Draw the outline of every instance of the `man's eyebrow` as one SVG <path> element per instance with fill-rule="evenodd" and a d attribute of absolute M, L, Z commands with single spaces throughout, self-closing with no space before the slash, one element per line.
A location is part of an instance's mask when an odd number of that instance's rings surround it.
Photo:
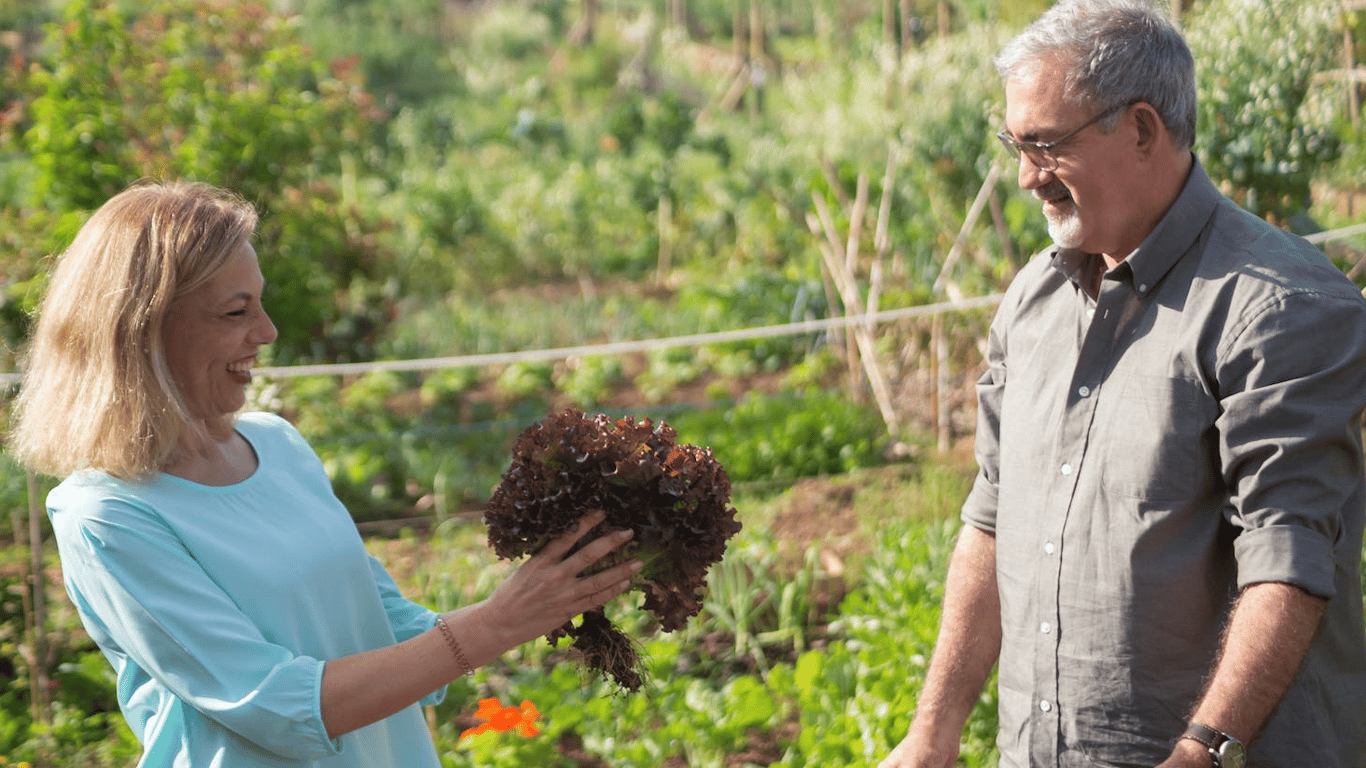
<path fill-rule="evenodd" d="M 1026 132 L 1022 134 L 1016 134 L 1007 129 L 1005 134 L 1019 142 L 1025 142 L 1040 143 L 1040 136 L 1041 132 L 1037 129 Z M 1048 132 L 1047 130 L 1042 132 Z"/>

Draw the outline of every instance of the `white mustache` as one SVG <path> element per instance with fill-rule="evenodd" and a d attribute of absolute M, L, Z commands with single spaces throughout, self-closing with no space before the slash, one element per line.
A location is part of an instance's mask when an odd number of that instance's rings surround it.
<path fill-rule="evenodd" d="M 1061 198 L 1068 195 L 1066 187 L 1060 182 L 1055 181 L 1033 191 L 1033 194 L 1037 200 L 1044 201 Z"/>

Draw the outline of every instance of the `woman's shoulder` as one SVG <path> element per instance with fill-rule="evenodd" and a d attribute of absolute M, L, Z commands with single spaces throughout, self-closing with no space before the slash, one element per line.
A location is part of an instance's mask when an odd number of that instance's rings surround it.
<path fill-rule="evenodd" d="M 263 445 L 278 445 L 291 447 L 295 449 L 309 449 L 306 441 L 294 425 L 286 419 L 276 414 L 267 412 L 246 412 L 238 415 L 235 424 L 237 430 L 259 449 Z"/>
<path fill-rule="evenodd" d="M 321 466 L 316 452 L 295 426 L 286 419 L 276 414 L 265 412 L 248 412 L 237 416 L 236 428 L 252 445 L 264 465 L 273 470 L 288 468 L 290 472 L 298 470 L 302 464 Z"/>
<path fill-rule="evenodd" d="M 125 520 L 129 514 L 140 517 L 152 514 L 155 506 L 153 483 L 124 480 L 96 470 L 79 470 L 63 480 L 50 491 L 46 498 L 46 505 L 54 526 L 73 525 L 96 521 L 113 522 Z"/>
<path fill-rule="evenodd" d="M 244 427 L 263 434 L 274 432 L 298 432 L 290 422 L 277 414 L 262 411 L 243 412 L 237 416 L 236 423 L 239 429 Z"/>

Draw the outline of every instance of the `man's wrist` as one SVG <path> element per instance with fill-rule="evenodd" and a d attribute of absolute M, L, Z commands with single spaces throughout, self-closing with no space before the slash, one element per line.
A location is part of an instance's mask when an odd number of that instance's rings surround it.
<path fill-rule="evenodd" d="M 1192 722 L 1181 736 L 1179 742 L 1195 743 L 1206 752 L 1213 768 L 1245 768 L 1245 749 L 1241 741 L 1231 735 L 1197 722 Z"/>
<path fill-rule="evenodd" d="M 1160 765 L 1164 768 L 1211 768 L 1212 760 L 1206 747 L 1195 741 L 1178 737 L 1173 747 L 1170 757 Z"/>

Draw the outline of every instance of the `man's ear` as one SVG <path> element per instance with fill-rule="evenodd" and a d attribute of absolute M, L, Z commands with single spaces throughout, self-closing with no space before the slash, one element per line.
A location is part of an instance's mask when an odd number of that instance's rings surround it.
<path fill-rule="evenodd" d="M 1143 156 L 1151 155 L 1158 145 L 1159 140 L 1166 136 L 1166 129 L 1160 117 L 1152 106 L 1145 102 L 1140 101 L 1134 105 L 1134 119 L 1137 132 L 1137 142 L 1136 147 Z"/>

